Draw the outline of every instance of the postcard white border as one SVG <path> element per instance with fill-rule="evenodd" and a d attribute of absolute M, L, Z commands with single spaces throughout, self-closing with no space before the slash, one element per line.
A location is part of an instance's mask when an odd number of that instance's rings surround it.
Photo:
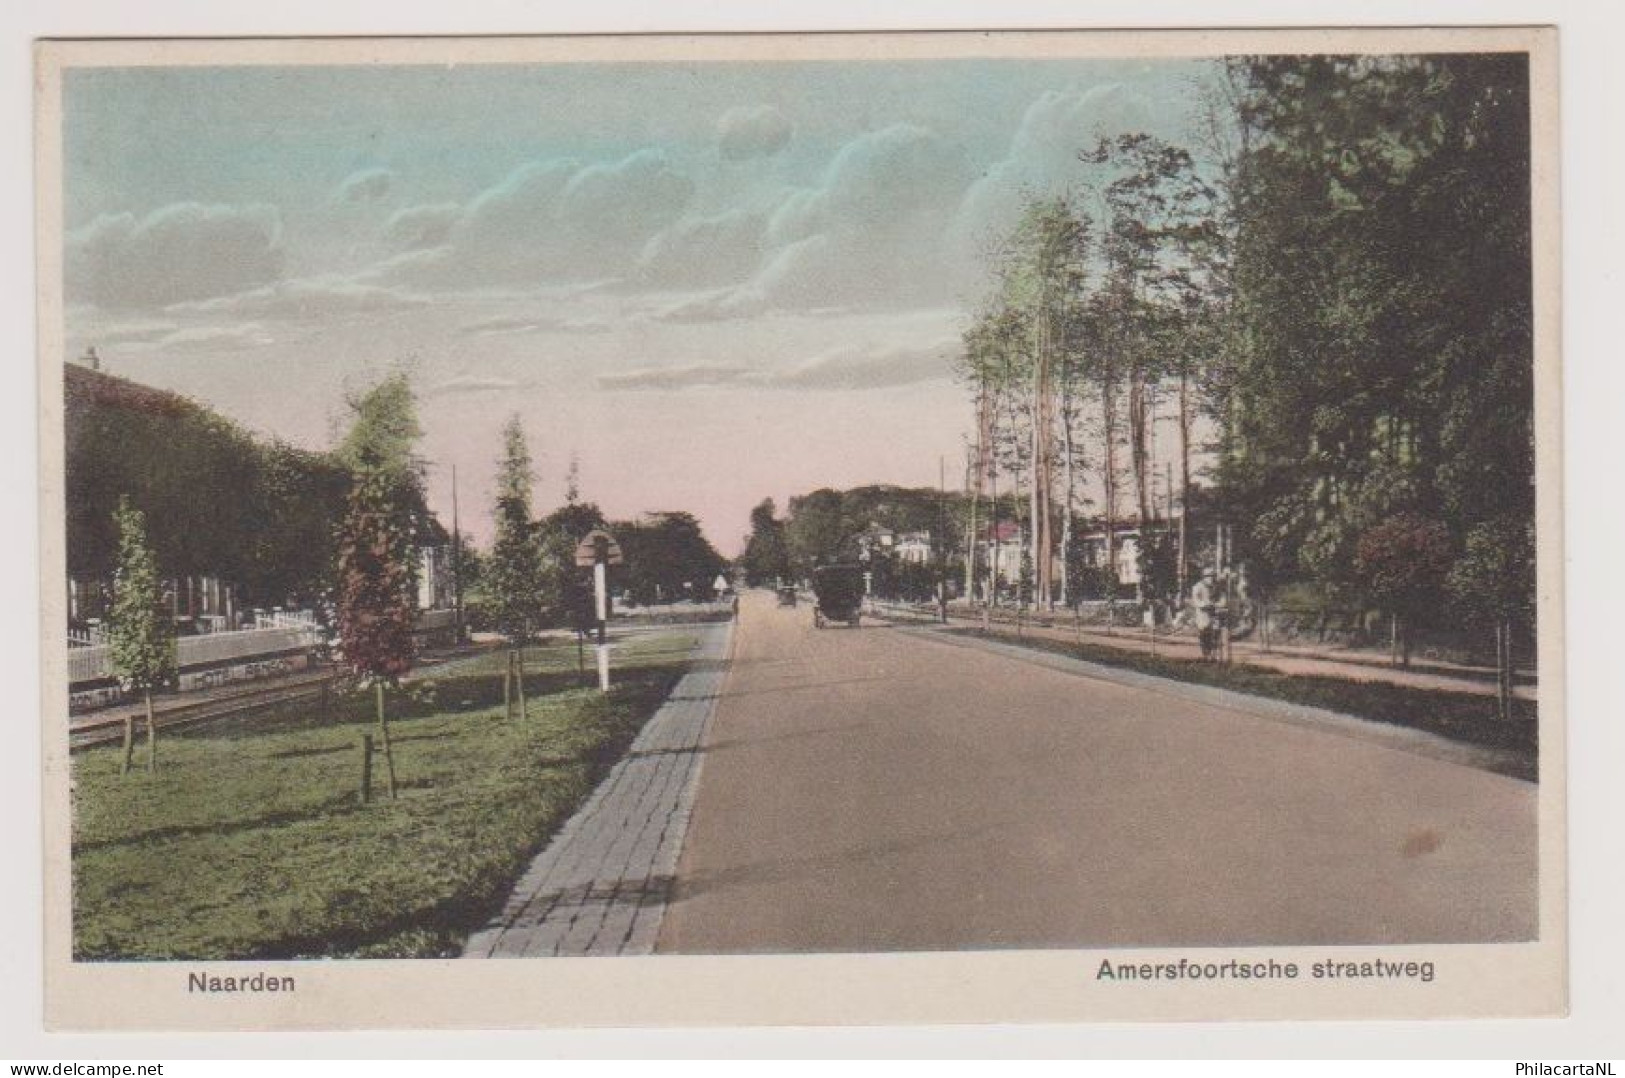
<path fill-rule="evenodd" d="M 64 42 L 41 45 L 36 73 L 38 190 L 41 650 L 44 681 L 46 1016 L 51 1028 L 87 1030 L 484 1029 L 614 1025 L 1028 1022 L 1432 1018 L 1558 1015 L 1566 1008 L 1565 744 L 1563 670 L 1561 454 L 1558 273 L 1556 40 L 1549 28 L 1496 29 L 948 33 L 631 37 Z M 1541 940 L 1532 944 L 1383 948 L 1384 955 L 1413 954 L 1438 961 L 1442 975 L 1431 985 L 1367 987 L 1302 981 L 1253 986 L 1187 983 L 1131 988 L 1096 984 L 1092 974 L 1101 957 L 1190 955 L 1190 951 L 967 952 L 915 954 L 573 959 L 476 963 L 421 961 L 262 964 L 295 974 L 300 989 L 289 997 L 203 998 L 185 993 L 185 974 L 207 967 L 189 963 L 75 963 L 70 960 L 66 718 L 62 637 L 61 362 L 60 72 L 65 65 L 269 63 L 480 63 L 1013 56 L 1187 56 L 1245 52 L 1431 52 L 1530 51 L 1534 114 L 1537 418 L 1541 695 Z M 1245 953 L 1308 960 L 1359 948 L 1251 948 Z M 1229 948 L 1197 952 L 1223 959 L 1243 953 Z"/>

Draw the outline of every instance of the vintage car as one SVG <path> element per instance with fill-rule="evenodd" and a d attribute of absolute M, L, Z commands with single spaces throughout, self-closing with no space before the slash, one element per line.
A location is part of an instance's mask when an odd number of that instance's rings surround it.
<path fill-rule="evenodd" d="M 816 600 L 814 622 L 816 627 L 823 628 L 827 622 L 844 622 L 854 627 L 859 626 L 861 605 L 864 595 L 864 581 L 862 568 L 857 565 L 828 565 L 814 569 L 812 585 Z"/>

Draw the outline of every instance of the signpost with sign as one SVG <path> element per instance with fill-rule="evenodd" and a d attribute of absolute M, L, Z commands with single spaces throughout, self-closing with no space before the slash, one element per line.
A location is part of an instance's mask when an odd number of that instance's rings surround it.
<path fill-rule="evenodd" d="M 602 529 L 594 529 L 578 543 L 575 553 L 576 564 L 584 568 L 589 566 L 593 569 L 595 606 L 598 625 L 596 649 L 600 689 L 607 692 L 610 686 L 608 649 L 606 627 L 609 614 L 609 600 L 607 588 L 607 566 L 623 563 L 622 551 L 613 537 Z"/>

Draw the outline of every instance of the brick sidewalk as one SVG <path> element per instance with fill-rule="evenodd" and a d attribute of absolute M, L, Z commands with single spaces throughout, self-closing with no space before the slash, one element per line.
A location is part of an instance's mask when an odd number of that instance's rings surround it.
<path fill-rule="evenodd" d="M 715 709 L 731 647 L 732 624 L 720 623 L 703 627 L 694 656 L 696 667 L 684 675 L 617 765 L 530 866 L 514 888 L 500 915 L 468 940 L 462 958 L 649 954 L 653 951 L 697 787 L 705 733 Z"/>

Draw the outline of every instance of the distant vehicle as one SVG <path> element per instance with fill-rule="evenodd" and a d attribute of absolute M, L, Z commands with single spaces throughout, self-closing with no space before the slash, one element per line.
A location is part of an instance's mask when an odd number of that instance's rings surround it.
<path fill-rule="evenodd" d="M 828 621 L 845 622 L 854 628 L 860 624 L 860 610 L 864 592 L 863 570 L 859 565 L 829 565 L 815 569 L 813 575 L 813 589 L 816 600 L 814 619 L 816 628 L 823 628 Z"/>
<path fill-rule="evenodd" d="M 797 593 L 796 588 L 792 585 L 785 585 L 777 588 L 777 595 L 778 605 L 782 607 L 795 607 L 797 604 Z"/>

